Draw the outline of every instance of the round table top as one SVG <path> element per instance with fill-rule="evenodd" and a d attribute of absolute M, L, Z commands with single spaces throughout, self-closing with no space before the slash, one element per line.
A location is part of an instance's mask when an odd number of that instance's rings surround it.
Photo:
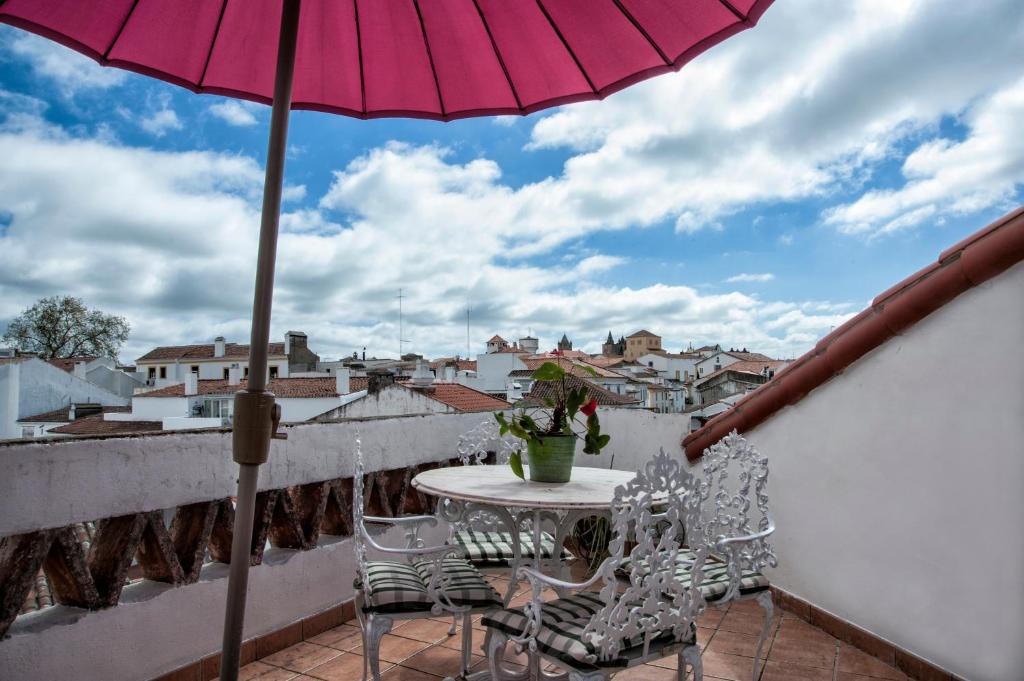
<path fill-rule="evenodd" d="M 525 481 L 517 478 L 508 465 L 465 465 L 423 471 L 413 478 L 412 485 L 421 492 L 444 498 L 484 503 L 497 506 L 525 508 L 572 509 L 608 509 L 612 503 L 616 487 L 633 480 L 635 472 L 579 467 L 573 467 L 570 481 L 566 483 L 543 483 L 529 481 L 528 466 Z"/>

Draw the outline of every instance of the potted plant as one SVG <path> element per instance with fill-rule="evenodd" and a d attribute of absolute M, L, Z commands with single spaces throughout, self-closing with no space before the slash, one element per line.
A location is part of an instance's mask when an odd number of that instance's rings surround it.
<path fill-rule="evenodd" d="M 526 442 L 530 479 L 537 482 L 569 482 L 578 439 L 584 442 L 583 453 L 596 455 L 608 444 L 611 436 L 601 433 L 596 399 L 590 398 L 589 391 L 585 386 L 572 387 L 566 384 L 567 370 L 553 362 L 544 362 L 531 376 L 536 381 L 551 382 L 555 396 L 544 398 L 542 405 L 534 404 L 522 407 L 507 418 L 503 412 L 494 413 L 502 435 L 509 433 Z M 518 477 L 525 479 L 521 454 L 518 450 L 510 456 L 510 466 Z"/>

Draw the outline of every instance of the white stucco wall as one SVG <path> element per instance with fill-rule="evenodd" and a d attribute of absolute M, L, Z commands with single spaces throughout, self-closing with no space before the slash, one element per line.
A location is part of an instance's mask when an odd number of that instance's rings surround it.
<path fill-rule="evenodd" d="M 442 403 L 400 386 L 390 386 L 375 394 L 366 394 L 335 411 L 331 417 L 372 417 L 411 414 L 446 413 L 455 413 L 453 409 Z"/>
<path fill-rule="evenodd" d="M 846 371 L 747 434 L 771 462 L 770 501 L 778 528 L 774 539 L 780 564 L 770 576 L 778 586 L 962 677 L 978 681 L 1020 679 L 1024 669 L 1024 447 L 1024 364 L 1005 357 L 1024 346 L 1024 263 L 961 296 L 852 365 Z"/>
<path fill-rule="evenodd" d="M 22 435 L 17 419 L 57 409 L 76 402 L 88 402 L 111 406 L 126 406 L 130 400 L 91 383 L 39 359 L 33 358 L 20 362 L 0 365 L 0 439 L 18 438 Z"/>

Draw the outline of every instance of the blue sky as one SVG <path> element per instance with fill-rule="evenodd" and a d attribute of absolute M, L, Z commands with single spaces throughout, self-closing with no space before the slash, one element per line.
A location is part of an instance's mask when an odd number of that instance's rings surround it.
<path fill-rule="evenodd" d="M 825 16 L 808 1 L 778 2 L 755 28 L 720 45 L 675 74 L 663 76 L 601 101 L 515 118 L 436 122 L 404 120 L 359 121 L 315 112 L 293 112 L 273 335 L 294 327 L 309 332 L 312 348 L 330 359 L 364 347 L 380 357 L 397 353 L 397 289 L 405 291 L 407 349 L 435 356 L 466 352 L 465 308 L 472 308 L 471 351 L 496 332 L 510 339 L 531 330 L 548 347 L 565 331 L 581 346 L 594 351 L 610 328 L 618 336 L 644 327 L 663 335 L 669 349 L 712 341 L 795 357 L 889 286 L 932 261 L 945 248 L 1021 203 L 1024 178 L 1024 11 L 1018 3 L 993 0 L 975 4 L 854 2 Z M 245 343 L 269 108 L 206 96 L 98 65 L 63 48 L 3 26 L 0 42 L 0 326 L 42 295 L 75 294 L 97 307 L 129 317 L 134 331 L 122 357 L 130 360 L 157 344 L 207 342 L 218 334 Z"/>

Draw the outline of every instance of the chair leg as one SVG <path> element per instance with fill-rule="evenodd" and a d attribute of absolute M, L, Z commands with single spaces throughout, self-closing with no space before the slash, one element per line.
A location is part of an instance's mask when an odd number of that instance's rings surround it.
<path fill-rule="evenodd" d="M 467 613 L 463 615 L 463 631 L 461 648 L 462 656 L 462 677 L 468 676 L 471 664 L 472 656 L 472 635 L 473 631 L 472 626 L 471 615 Z"/>
<path fill-rule="evenodd" d="M 488 629 L 488 633 L 485 642 L 485 651 L 491 675 L 492 681 L 502 681 L 501 667 L 499 656 L 503 651 L 508 640 L 507 636 L 502 632 L 492 629 Z"/>
<path fill-rule="evenodd" d="M 373 613 L 367 617 L 366 630 L 364 634 L 364 681 L 365 681 L 365 669 L 368 664 L 373 681 L 380 681 L 379 649 L 383 636 L 391 630 L 393 622 L 392 618 Z"/>
<path fill-rule="evenodd" d="M 701 652 L 697 644 L 683 648 L 678 655 L 678 665 L 677 663 L 679 681 L 685 681 L 686 677 L 686 670 L 687 666 L 693 670 L 694 676 L 694 681 L 702 681 L 703 675 Z"/>
<path fill-rule="evenodd" d="M 455 635 L 457 631 L 458 616 L 453 614 L 452 619 L 452 623 L 447 633 L 448 637 Z"/>
<path fill-rule="evenodd" d="M 568 675 L 569 681 L 607 681 L 608 677 L 607 673 L 602 671 L 592 671 L 586 672 L 574 670 L 570 670 Z"/>
<path fill-rule="evenodd" d="M 762 591 L 756 598 L 757 601 L 765 611 L 765 621 L 758 642 L 755 652 L 753 664 L 752 681 L 757 681 L 761 665 L 760 658 L 763 647 L 769 635 L 772 623 L 774 610 L 772 596 L 770 591 Z"/>

